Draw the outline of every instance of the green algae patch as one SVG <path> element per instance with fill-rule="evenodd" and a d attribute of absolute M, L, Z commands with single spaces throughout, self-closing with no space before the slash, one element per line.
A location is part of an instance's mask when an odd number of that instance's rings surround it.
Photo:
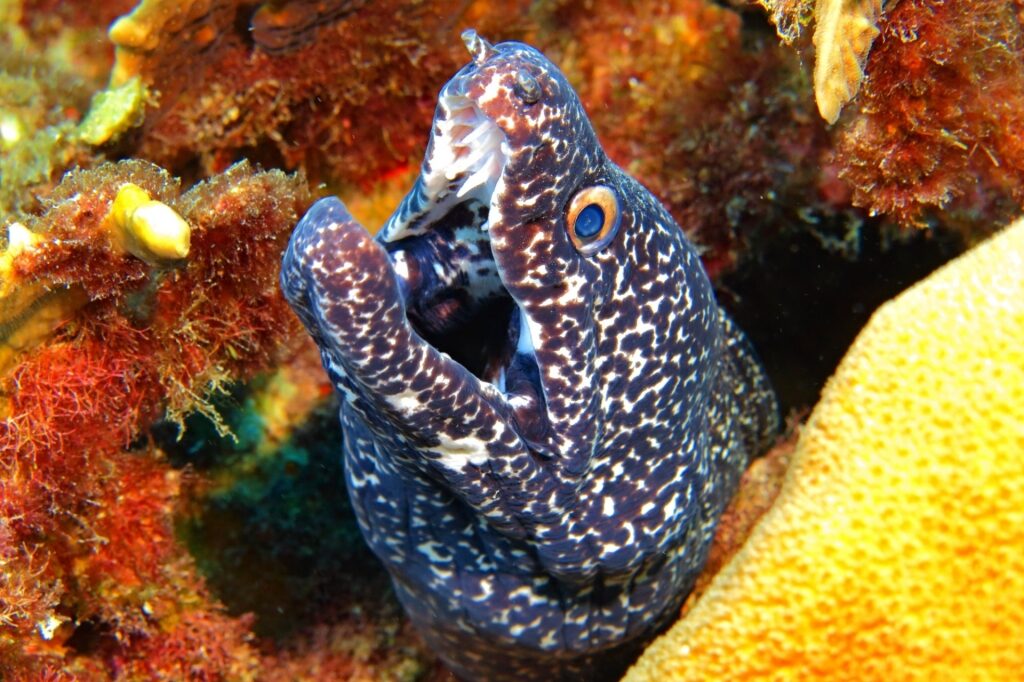
<path fill-rule="evenodd" d="M 128 130 L 142 124 L 147 92 L 140 78 L 136 76 L 121 85 L 97 93 L 93 98 L 89 112 L 79 126 L 78 135 L 81 140 L 91 145 L 97 146 L 115 140 Z"/>

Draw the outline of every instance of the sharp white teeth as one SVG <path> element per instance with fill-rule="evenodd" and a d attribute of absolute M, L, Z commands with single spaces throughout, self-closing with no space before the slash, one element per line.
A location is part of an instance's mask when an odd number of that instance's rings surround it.
<path fill-rule="evenodd" d="M 446 179 L 450 181 L 454 180 L 456 177 L 464 171 L 464 167 L 460 164 L 453 162 L 445 169 L 444 174 Z"/>
<path fill-rule="evenodd" d="M 453 111 L 449 117 L 445 122 L 449 128 L 460 125 L 475 126 L 479 118 L 471 108 Z"/>
<path fill-rule="evenodd" d="M 494 150 L 488 146 L 480 146 L 482 147 L 472 148 L 469 154 L 460 164 L 465 170 L 474 169 L 486 164 L 480 162 L 486 161 L 487 157 L 491 155 Z"/>
<path fill-rule="evenodd" d="M 442 92 L 439 97 L 442 107 L 449 110 L 462 110 L 467 108 L 471 108 L 471 102 L 468 97 L 461 95 L 455 95 Z"/>
<path fill-rule="evenodd" d="M 460 199 L 478 187 L 486 184 L 491 178 L 490 164 L 486 164 L 476 171 L 463 182 L 457 193 Z"/>
<path fill-rule="evenodd" d="M 495 125 L 488 122 L 483 122 L 475 127 L 472 131 L 463 137 L 460 142 L 463 145 L 472 145 L 484 139 L 489 147 L 491 140 L 496 129 Z"/>
<path fill-rule="evenodd" d="M 428 194 L 436 201 L 440 201 L 440 193 L 447 188 L 453 189 L 449 201 L 458 201 L 467 196 L 479 195 L 482 202 L 486 199 L 481 195 L 485 190 L 491 193 L 503 170 L 505 159 L 509 156 L 504 134 L 500 128 L 480 111 L 470 99 L 460 95 L 441 93 L 441 105 L 446 111 L 445 119 L 437 122 L 435 135 L 432 139 L 424 184 Z"/>
<path fill-rule="evenodd" d="M 479 187 L 486 186 L 488 194 L 492 194 L 494 190 L 495 185 L 500 177 L 504 163 L 504 158 L 493 153 L 463 184 L 459 189 L 457 195 L 460 198 Z"/>

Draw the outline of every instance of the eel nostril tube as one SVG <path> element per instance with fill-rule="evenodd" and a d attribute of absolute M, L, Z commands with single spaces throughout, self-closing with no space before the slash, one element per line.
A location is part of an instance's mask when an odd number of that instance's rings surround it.
<path fill-rule="evenodd" d="M 490 57 L 496 53 L 494 47 L 486 40 L 478 35 L 474 29 L 467 29 L 461 33 L 461 37 L 474 61 L 478 65 L 482 64 Z"/>

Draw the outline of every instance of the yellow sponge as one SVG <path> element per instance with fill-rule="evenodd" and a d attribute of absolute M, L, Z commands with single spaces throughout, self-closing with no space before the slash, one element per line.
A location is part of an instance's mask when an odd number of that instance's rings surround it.
<path fill-rule="evenodd" d="M 847 353 L 806 426 L 780 496 L 731 563 L 725 567 L 687 616 L 651 646 L 624 678 L 632 682 L 678 680 L 1004 680 L 1024 677 L 1024 223 L 1023 219 L 880 308 Z"/>
<path fill-rule="evenodd" d="M 151 263 L 179 260 L 187 256 L 190 248 L 191 229 L 188 223 L 168 205 L 152 199 L 146 191 L 132 183 L 125 183 L 120 188 L 111 206 L 109 225 L 116 244 L 136 257 Z"/>

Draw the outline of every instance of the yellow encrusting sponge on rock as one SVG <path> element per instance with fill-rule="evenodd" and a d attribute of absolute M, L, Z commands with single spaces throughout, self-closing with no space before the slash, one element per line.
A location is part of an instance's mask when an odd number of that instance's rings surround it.
<path fill-rule="evenodd" d="M 645 652 L 625 677 L 630 682 L 678 680 L 993 680 L 1020 679 L 1024 669 L 1024 418 L 1024 223 L 1023 219 L 879 308 L 840 364 L 802 434 L 781 494 L 742 548 L 689 613 Z"/>
<path fill-rule="evenodd" d="M 148 193 L 136 184 L 127 183 L 121 186 L 111 207 L 109 217 L 112 227 L 111 233 L 118 245 L 130 253 L 148 262 L 179 260 L 187 256 L 190 249 L 191 229 L 188 223 L 167 204 L 152 199 Z"/>

